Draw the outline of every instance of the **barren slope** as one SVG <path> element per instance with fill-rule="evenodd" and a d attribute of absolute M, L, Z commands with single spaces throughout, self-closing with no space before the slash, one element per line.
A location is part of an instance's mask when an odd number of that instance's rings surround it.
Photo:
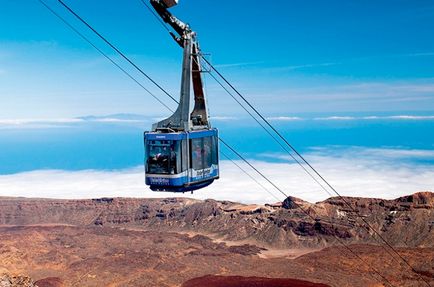
<path fill-rule="evenodd" d="M 333 198 L 316 204 L 312 204 L 288 197 L 283 207 L 276 205 L 257 206 L 211 200 L 202 201 L 189 199 L 172 198 L 164 199 L 137 199 L 111 198 L 87 200 L 47 200 L 2 198 L 0 202 L 0 225 L 63 224 L 85 226 L 118 226 L 144 228 L 148 230 L 191 231 L 209 234 L 228 240 L 242 240 L 247 239 L 263 246 L 286 248 L 291 247 L 325 247 L 336 242 L 335 236 L 349 243 L 375 243 L 364 224 L 352 209 L 348 208 L 341 199 Z M 394 245 L 406 247 L 434 247 L 434 197 L 433 193 L 427 192 L 391 200 L 356 198 L 346 198 L 345 200 L 389 241 Z M 317 220 L 313 221 L 301 211 L 292 206 L 291 200 L 296 200 Z"/>
<path fill-rule="evenodd" d="M 186 199 L 132 199 L 114 198 L 87 200 L 49 200 L 14 198 L 1 198 L 0 203 L 0 273 L 25 274 L 33 278 L 40 287 L 59 286 L 182 286 L 197 286 L 202 283 L 211 286 L 231 286 L 234 280 L 250 286 L 293 286 L 295 279 L 335 286 L 383 286 L 378 282 L 385 282 L 368 267 L 373 267 L 396 286 L 424 286 L 418 275 L 434 285 L 433 193 L 420 193 L 394 200 L 345 198 L 358 212 L 398 249 L 401 255 L 413 266 L 417 273 L 412 272 L 403 264 L 393 260 L 385 249 L 376 245 L 370 245 L 374 242 L 352 209 L 347 208 L 341 199 L 333 198 L 313 205 L 290 197 L 282 204 L 259 206 L 209 200 L 205 201 Z M 304 214 L 292 207 L 295 199 L 317 219 L 313 222 Z M 335 235 L 350 245 L 352 251 L 363 260 L 364 264 L 345 248 L 336 244 Z M 305 254 L 295 258 L 284 254 Z M 273 282 L 266 278 L 276 278 Z"/>

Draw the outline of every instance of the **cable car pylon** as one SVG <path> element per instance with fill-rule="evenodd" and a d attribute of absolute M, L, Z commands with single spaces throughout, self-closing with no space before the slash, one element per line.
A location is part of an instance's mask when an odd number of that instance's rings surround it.
<path fill-rule="evenodd" d="M 183 57 L 180 99 L 176 111 L 169 117 L 152 125 L 152 131 L 144 133 L 145 153 L 145 163 L 146 183 L 154 191 L 184 192 L 193 191 L 211 184 L 214 180 L 219 178 L 218 130 L 211 127 L 208 114 L 206 99 L 203 86 L 200 48 L 194 31 L 186 24 L 171 14 L 168 9 L 177 4 L 178 0 L 150 0 L 151 4 L 163 21 L 167 23 L 173 28 L 174 32 L 170 31 L 170 35 L 183 50 Z M 193 84 L 194 106 L 191 111 L 191 86 Z"/>

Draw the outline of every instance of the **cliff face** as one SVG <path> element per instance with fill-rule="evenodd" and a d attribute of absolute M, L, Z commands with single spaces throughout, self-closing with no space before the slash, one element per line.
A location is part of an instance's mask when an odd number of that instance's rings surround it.
<path fill-rule="evenodd" d="M 286 199 L 283 204 L 257 205 L 246 205 L 224 201 L 207 200 L 203 201 L 177 198 L 159 199 L 141 199 L 107 198 L 88 200 L 53 200 L 4 198 L 0 199 L 0 225 L 60 224 L 80 226 L 118 226 L 139 228 L 148 230 L 198 232 L 212 235 L 221 239 L 237 241 L 245 239 L 265 247 L 325 247 L 336 243 L 335 236 L 349 243 L 375 243 L 360 215 L 393 245 L 407 247 L 434 247 L 434 194 L 430 192 L 422 192 L 392 200 L 357 198 L 331 198 L 322 202 L 312 204 L 293 198 Z M 308 216 L 295 206 L 294 202 L 302 206 L 315 220 Z M 345 203 L 351 204 L 350 209 Z"/>

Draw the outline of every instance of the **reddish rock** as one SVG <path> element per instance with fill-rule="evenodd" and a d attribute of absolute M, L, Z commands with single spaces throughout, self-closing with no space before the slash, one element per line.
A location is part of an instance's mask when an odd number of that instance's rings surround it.
<path fill-rule="evenodd" d="M 182 284 L 182 287 L 205 287 L 203 286 L 212 287 L 329 287 L 329 285 L 322 284 L 299 280 L 286 278 L 274 278 L 252 277 L 230 276 L 218 276 L 209 275 L 201 277 L 192 279 Z"/>
<path fill-rule="evenodd" d="M 35 284 L 39 287 L 61 287 L 65 286 L 62 279 L 57 277 L 46 277 L 48 278 L 41 279 L 35 282 Z"/>

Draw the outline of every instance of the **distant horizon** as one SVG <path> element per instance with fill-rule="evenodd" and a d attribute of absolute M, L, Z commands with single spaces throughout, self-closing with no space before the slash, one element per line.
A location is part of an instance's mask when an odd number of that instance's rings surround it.
<path fill-rule="evenodd" d="M 304 112 L 282 113 L 275 113 L 268 115 L 266 115 L 268 119 L 275 120 L 319 119 L 325 119 L 325 117 L 315 117 L 314 115 L 324 115 L 331 120 L 333 117 L 344 120 L 347 116 L 347 119 L 353 118 L 356 119 L 399 119 L 400 117 L 403 119 L 424 119 L 431 119 L 434 115 L 434 111 L 427 110 L 415 111 L 409 111 L 403 110 L 401 111 L 351 111 L 329 112 Z M 115 118 L 130 117 L 145 118 L 149 119 L 158 117 L 158 118 L 170 115 L 170 111 L 164 114 L 159 114 L 151 115 L 144 113 L 115 112 L 117 113 L 107 113 L 79 114 L 63 117 L 42 117 L 44 116 L 36 117 L 4 117 L 0 115 L 0 120 L 29 119 L 39 120 L 64 119 L 81 119 L 85 120 L 95 118 Z M 220 120 L 242 118 L 249 119 L 250 117 L 247 113 L 237 114 L 223 114 L 212 115 L 211 113 L 210 118 Z"/>
<path fill-rule="evenodd" d="M 78 118 L 46 120 L 0 121 L 0 196 L 31 196 L 35 195 L 52 198 L 73 198 L 110 196 L 159 197 L 174 196 L 170 193 L 152 193 L 144 183 L 144 162 L 143 131 L 151 128 L 151 124 L 159 119 L 152 117 L 122 114 L 122 116 L 110 115 L 101 117 L 87 116 Z M 434 134 L 429 132 L 434 129 L 434 117 L 408 116 L 354 117 L 333 115 L 329 117 L 319 116 L 306 119 L 283 118 L 269 119 L 273 125 L 286 136 L 289 141 L 343 195 L 354 196 L 392 198 L 424 190 L 434 190 Z M 220 136 L 289 194 L 311 202 L 322 200 L 328 197 L 303 171 L 253 120 L 246 118 L 223 117 L 211 123 L 220 130 Z M 269 203 L 275 200 L 221 153 L 221 178 L 210 186 L 195 193 L 194 198 L 211 198 L 249 203 Z M 256 174 L 230 151 L 221 146 L 222 152 L 256 178 Z M 282 198 L 272 187 L 268 187 L 275 196 Z"/>

